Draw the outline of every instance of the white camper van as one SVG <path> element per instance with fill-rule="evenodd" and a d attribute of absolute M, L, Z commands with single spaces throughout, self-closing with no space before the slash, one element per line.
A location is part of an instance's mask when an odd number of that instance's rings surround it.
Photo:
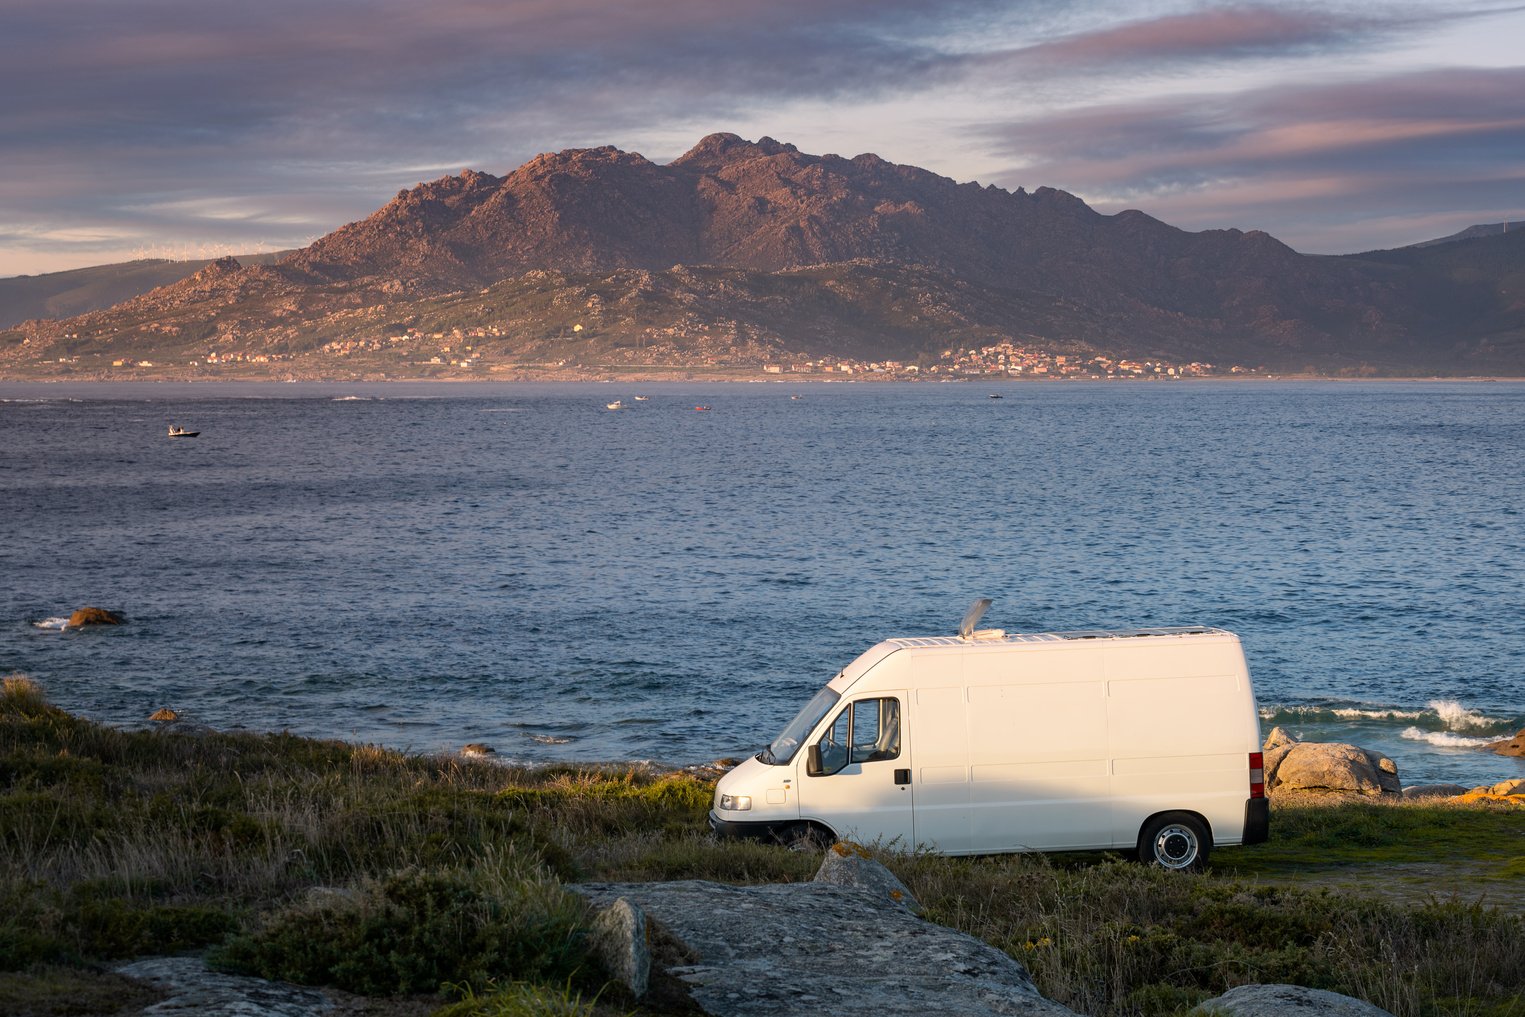
<path fill-rule="evenodd" d="M 1267 838 L 1269 814 L 1263 783 L 1258 715 L 1239 638 L 1214 628 L 1167 628 L 1012 635 L 973 627 L 988 600 L 972 607 L 957 637 L 895 638 L 873 645 L 827 684 L 768 747 L 720 779 L 709 824 L 723 836 L 843 838 L 957 855 L 1034 851 L 1125 849 L 1145 861 L 1175 869 L 1200 867 L 1214 846 L 1260 843 Z"/>

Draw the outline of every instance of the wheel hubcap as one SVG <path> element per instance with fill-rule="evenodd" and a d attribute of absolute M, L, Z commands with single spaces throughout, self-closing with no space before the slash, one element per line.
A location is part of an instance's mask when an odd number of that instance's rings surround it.
<path fill-rule="evenodd" d="M 1155 841 L 1155 856 L 1159 863 L 1170 868 L 1183 868 L 1192 864 L 1196 859 L 1198 852 L 1195 836 L 1183 826 L 1173 825 L 1161 830 Z"/>

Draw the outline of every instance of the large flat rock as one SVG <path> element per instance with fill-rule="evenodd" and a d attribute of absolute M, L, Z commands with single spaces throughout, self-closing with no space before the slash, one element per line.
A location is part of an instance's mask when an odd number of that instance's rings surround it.
<path fill-rule="evenodd" d="M 261 979 L 209 971 L 200 957 L 163 957 L 143 959 L 118 967 L 118 973 L 148 982 L 165 993 L 168 998 L 143 1010 L 142 1017 L 306 1017 L 317 1017 L 334 1008 L 334 1004 L 320 991 Z"/>
<path fill-rule="evenodd" d="M 886 1017 L 1021 1015 L 1036 1017 L 1074 1017 L 1073 1011 L 1040 996 L 1023 964 L 980 940 L 921 919 L 899 906 L 888 906 L 870 890 L 817 883 L 738 887 L 700 881 L 644 884 L 584 884 L 572 887 L 603 907 L 624 896 L 681 939 L 700 957 L 698 962 L 672 971 L 690 985 L 694 1000 L 716 1017 L 767 1017 L 808 1013 L 877 1014 Z"/>

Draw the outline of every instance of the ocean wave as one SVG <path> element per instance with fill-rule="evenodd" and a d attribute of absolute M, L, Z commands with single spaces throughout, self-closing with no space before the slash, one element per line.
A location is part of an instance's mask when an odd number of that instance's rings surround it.
<path fill-rule="evenodd" d="M 1394 708 L 1388 709 L 1347 707 L 1349 708 L 1337 708 L 1332 711 L 1334 715 L 1343 719 L 1417 719 L 1423 715 L 1423 711 Z"/>
<path fill-rule="evenodd" d="M 552 745 L 556 745 L 567 744 L 571 742 L 572 738 L 541 734 L 530 734 L 528 737 L 533 741 L 541 744 Z"/>
<path fill-rule="evenodd" d="M 48 630 L 62 631 L 68 627 L 68 618 L 64 617 L 50 617 L 44 619 L 32 621 L 31 625 L 36 628 Z"/>
<path fill-rule="evenodd" d="M 1259 708 L 1260 719 L 1294 718 L 1304 720 L 1336 719 L 1345 720 L 1415 720 L 1424 716 L 1426 711 L 1393 707 L 1337 707 L 1326 705 L 1273 705 Z"/>
<path fill-rule="evenodd" d="M 1473 737 L 1462 735 L 1449 731 L 1426 731 L 1412 725 L 1401 732 L 1401 737 L 1410 740 L 1422 741 L 1440 747 L 1471 748 L 1486 745 L 1496 740 L 1491 737 Z"/>
<path fill-rule="evenodd" d="M 1438 716 L 1448 731 L 1476 730 L 1496 726 L 1504 721 L 1485 716 L 1475 711 L 1468 709 L 1455 700 L 1433 700 L 1427 704 Z"/>
<path fill-rule="evenodd" d="M 331 401 L 339 402 L 354 401 L 378 401 L 377 397 L 363 396 L 348 395 L 346 396 L 333 397 Z"/>
<path fill-rule="evenodd" d="M 1409 730 L 1424 729 L 1440 733 L 1473 732 L 1488 733 L 1514 729 L 1518 723 L 1517 718 L 1489 716 L 1453 700 L 1430 700 L 1424 709 L 1374 704 L 1337 705 L 1332 703 L 1314 704 L 1278 704 L 1260 707 L 1259 714 L 1263 721 L 1305 723 L 1408 721 L 1413 723 Z"/>

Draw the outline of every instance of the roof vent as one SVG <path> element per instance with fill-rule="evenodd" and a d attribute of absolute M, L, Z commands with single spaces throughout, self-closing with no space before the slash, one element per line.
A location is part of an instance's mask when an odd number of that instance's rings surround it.
<path fill-rule="evenodd" d="M 976 599 L 966 612 L 960 624 L 958 632 L 959 638 L 967 641 L 975 637 L 975 627 L 993 602 L 989 597 Z"/>

